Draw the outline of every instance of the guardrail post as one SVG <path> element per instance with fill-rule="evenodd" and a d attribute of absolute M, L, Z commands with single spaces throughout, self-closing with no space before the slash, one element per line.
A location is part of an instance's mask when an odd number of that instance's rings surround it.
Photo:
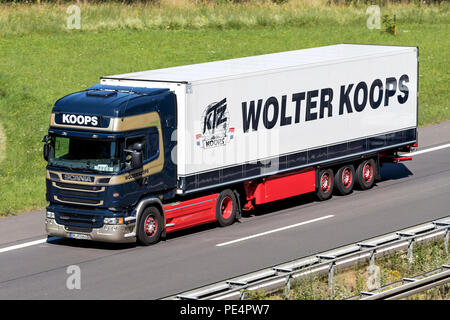
<path fill-rule="evenodd" d="M 329 295 L 331 299 L 334 295 L 333 280 L 335 267 L 335 263 L 334 261 L 330 263 L 329 270 L 328 279 L 329 291 Z"/>
<path fill-rule="evenodd" d="M 318 255 L 315 257 L 319 258 L 319 261 L 326 260 L 331 260 L 329 266 L 328 273 L 328 277 L 329 295 L 331 299 L 334 295 L 333 284 L 333 279 L 335 266 L 335 262 L 336 256 L 332 255 Z"/>
<path fill-rule="evenodd" d="M 448 255 L 449 238 L 450 224 L 450 218 L 449 221 L 437 221 L 433 223 L 438 227 L 442 227 L 445 228 L 444 245 L 444 249 L 446 254 Z"/>
<path fill-rule="evenodd" d="M 243 289 L 240 291 L 240 295 L 239 300 L 244 300 L 245 298 L 246 291 L 247 290 Z"/>
<path fill-rule="evenodd" d="M 284 295 L 286 300 L 289 300 L 290 290 L 291 276 L 292 278 L 291 274 L 288 274 L 287 277 L 285 285 Z"/>

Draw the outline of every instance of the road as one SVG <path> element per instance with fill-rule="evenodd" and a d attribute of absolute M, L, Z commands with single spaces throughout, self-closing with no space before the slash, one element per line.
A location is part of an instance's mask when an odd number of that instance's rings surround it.
<path fill-rule="evenodd" d="M 309 195 L 296 197 L 261 207 L 252 215 L 241 218 L 241 222 L 226 228 L 220 228 L 213 224 L 176 233 L 154 246 L 118 245 L 60 239 L 45 242 L 44 225 L 44 211 L 38 211 L 0 219 L 0 299 L 157 299 L 284 262 L 366 239 L 450 215 L 450 148 L 446 147 L 416 155 L 412 161 L 382 166 L 382 179 L 373 189 L 366 191 L 355 191 L 346 197 L 336 196 L 326 202 L 317 202 Z M 450 122 L 419 129 L 419 150 L 425 150 L 450 143 Z M 66 285 L 69 275 L 66 268 L 71 265 L 77 265 L 81 272 L 81 288 L 69 290 Z"/>

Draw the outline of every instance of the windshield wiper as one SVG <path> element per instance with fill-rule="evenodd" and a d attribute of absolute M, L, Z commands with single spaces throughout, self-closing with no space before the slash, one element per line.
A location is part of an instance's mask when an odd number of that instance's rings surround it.
<path fill-rule="evenodd" d="M 63 169 L 67 169 L 65 170 L 70 169 L 72 169 L 66 166 L 63 166 L 50 163 L 49 162 L 49 166 L 58 168 Z"/>
<path fill-rule="evenodd" d="M 94 169 L 88 168 L 82 168 L 78 167 L 75 165 L 69 165 L 71 164 L 63 165 L 58 165 L 50 163 L 49 165 L 53 167 L 55 167 L 66 170 L 76 171 L 91 172 L 96 173 L 100 171 Z"/>
<path fill-rule="evenodd" d="M 79 170 L 83 172 L 90 172 L 97 173 L 102 171 L 100 171 L 95 169 L 89 168 L 71 168 L 74 169 Z"/>

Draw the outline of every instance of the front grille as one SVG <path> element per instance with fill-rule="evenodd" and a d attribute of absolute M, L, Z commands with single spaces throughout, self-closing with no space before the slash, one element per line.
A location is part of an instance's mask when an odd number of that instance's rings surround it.
<path fill-rule="evenodd" d="M 105 188 L 101 186 L 82 185 L 80 184 L 74 184 L 58 182 L 54 182 L 54 185 L 59 188 L 69 189 L 73 189 L 80 190 L 96 192 L 101 191 Z"/>
<path fill-rule="evenodd" d="M 101 196 L 101 194 L 97 193 L 89 193 L 81 191 L 71 190 L 61 189 L 60 191 L 59 189 L 59 194 L 71 196 L 92 197 L 97 198 Z"/>
<path fill-rule="evenodd" d="M 103 200 L 102 199 L 104 195 L 105 187 L 103 186 L 78 184 L 58 182 L 53 182 L 53 185 L 55 193 L 54 199 L 60 202 L 64 203 L 84 205 L 99 206 L 103 204 Z"/>
<path fill-rule="evenodd" d="M 73 232 L 81 232 L 88 233 L 92 232 L 92 228 L 84 227 L 68 226 L 66 226 L 65 229 L 66 231 Z"/>
<path fill-rule="evenodd" d="M 57 213 L 55 216 L 57 223 L 67 226 L 70 228 L 84 228 L 85 230 L 93 228 L 100 228 L 103 224 L 103 217 L 101 216 L 87 214 L 73 213 Z M 76 230 L 70 230 L 66 228 L 66 230 L 70 231 L 91 232 L 89 231 L 81 231 L 80 229 Z"/>
<path fill-rule="evenodd" d="M 55 199 L 58 201 L 69 203 L 81 204 L 94 205 L 99 205 L 103 204 L 103 201 L 102 200 L 92 199 L 87 199 L 75 198 L 64 196 L 55 196 Z"/>

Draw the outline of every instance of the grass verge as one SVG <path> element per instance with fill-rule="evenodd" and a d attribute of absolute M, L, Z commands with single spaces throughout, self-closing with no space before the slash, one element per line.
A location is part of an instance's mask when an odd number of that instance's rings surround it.
<path fill-rule="evenodd" d="M 368 17 L 367 10 L 369 5 L 365 4 L 341 5 L 329 5 L 327 0 L 306 1 L 302 0 L 292 0 L 277 4 L 271 1 L 256 0 L 250 1 L 204 1 L 162 0 L 155 4 L 137 3 L 133 4 L 115 3 L 107 3 L 88 4 L 78 3 L 81 30 L 87 32 L 93 31 L 97 32 L 119 30 L 142 30 L 157 29 L 161 30 L 230 29 L 237 29 L 253 27 L 306 27 L 365 26 Z M 70 9 L 72 3 L 62 4 L 43 3 L 40 5 L 14 4 L 0 4 L 0 35 L 17 34 L 71 32 L 67 27 L 67 21 L 74 22 L 75 9 Z M 381 8 L 381 15 L 396 16 L 399 24 L 421 24 L 428 23 L 437 24 L 448 23 L 449 15 L 449 4 L 444 2 L 440 5 L 430 6 L 424 6 L 401 4 L 389 4 Z"/>
<path fill-rule="evenodd" d="M 330 296 L 328 284 L 328 275 L 311 275 L 298 280 L 291 285 L 291 291 L 289 295 L 289 300 L 322 300 L 343 299 L 357 295 L 362 291 L 371 291 L 372 285 L 376 282 L 382 287 L 407 277 L 412 277 L 434 269 L 438 268 L 444 264 L 450 264 L 450 255 L 445 253 L 442 239 L 432 242 L 416 244 L 413 253 L 413 262 L 409 264 L 406 250 L 398 251 L 392 254 L 377 259 L 375 263 L 377 268 L 376 276 L 370 272 L 368 263 L 359 263 L 349 268 L 339 270 L 335 273 L 334 282 L 334 295 Z M 409 297 L 409 300 L 450 300 L 450 283 Z M 248 292 L 249 299 L 266 300 L 281 300 L 286 298 L 282 290 L 267 293 L 263 291 Z"/>

